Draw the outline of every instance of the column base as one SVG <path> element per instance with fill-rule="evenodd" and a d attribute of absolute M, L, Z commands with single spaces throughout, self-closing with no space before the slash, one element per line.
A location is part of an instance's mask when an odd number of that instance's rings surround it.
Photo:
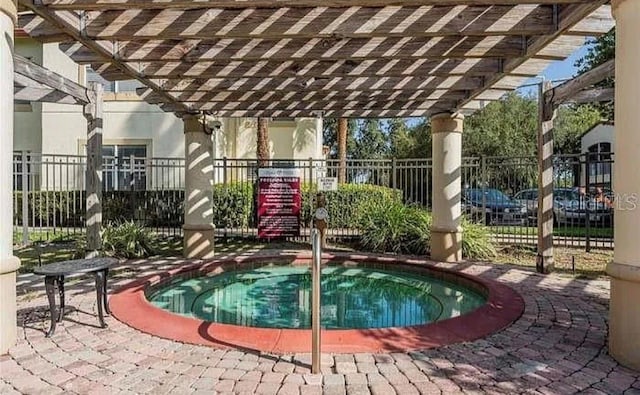
<path fill-rule="evenodd" d="M 444 262 L 458 262 L 462 261 L 462 230 L 454 231 L 438 229 L 431 228 L 431 259 L 435 261 Z"/>
<path fill-rule="evenodd" d="M 20 260 L 14 256 L 8 258 L 0 259 L 0 301 L 2 301 L 2 308 L 0 308 L 0 355 L 4 355 L 8 353 L 9 349 L 15 344 L 17 337 L 17 321 L 16 284 L 16 272 L 20 266 Z"/>
<path fill-rule="evenodd" d="M 607 267 L 607 272 L 611 277 L 609 324 L 609 353 L 622 365 L 635 370 L 640 370 L 640 325 L 640 304 L 636 302 L 640 300 L 640 267 L 612 262 Z"/>
<path fill-rule="evenodd" d="M 210 259 L 214 258 L 214 253 L 215 227 L 212 225 L 193 225 L 185 224 L 183 227 L 184 236 L 183 247 L 183 257 L 190 259 Z"/>

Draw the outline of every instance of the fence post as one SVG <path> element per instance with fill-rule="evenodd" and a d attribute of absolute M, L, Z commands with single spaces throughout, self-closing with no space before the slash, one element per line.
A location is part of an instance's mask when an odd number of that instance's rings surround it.
<path fill-rule="evenodd" d="M 21 153 L 22 175 L 21 185 L 22 189 L 22 225 L 23 223 L 22 231 L 23 245 L 29 245 L 28 213 L 28 202 L 29 198 L 28 175 L 27 151 L 23 150 Z"/>
<path fill-rule="evenodd" d="M 131 206 L 131 215 L 133 220 L 136 221 L 138 220 L 136 211 L 137 203 L 136 195 L 135 190 L 135 176 L 136 178 L 135 171 L 135 159 L 134 155 L 129 155 L 129 186 Z"/>
<path fill-rule="evenodd" d="M 312 157 L 310 157 L 309 160 L 309 198 L 308 196 L 309 202 L 309 218 L 313 218 L 314 214 L 314 208 L 313 210 L 314 205 L 313 202 L 314 196 L 313 185 L 314 187 L 313 172 L 313 162 L 314 162 Z M 309 234 L 309 240 L 311 243 L 311 231 Z M 312 224 L 308 224 L 309 229 L 313 228 L 312 227 Z"/>
<path fill-rule="evenodd" d="M 225 191 L 225 198 L 227 198 L 228 187 L 227 172 L 227 158 L 225 155 L 223 158 L 223 187 Z M 224 224 L 224 233 L 223 237 L 224 243 L 228 243 L 228 224 L 226 221 Z"/>
<path fill-rule="evenodd" d="M 586 153 L 585 166 L 585 194 L 584 198 L 585 212 L 585 252 L 591 252 L 590 227 L 590 211 L 589 204 L 590 176 L 591 153 Z"/>
<path fill-rule="evenodd" d="M 394 191 L 397 187 L 396 171 L 397 165 L 396 158 L 394 157 L 393 156 L 391 164 L 392 178 L 392 189 L 394 189 Z"/>
<path fill-rule="evenodd" d="M 489 214 L 489 221 L 487 221 L 486 208 L 486 196 L 485 191 L 488 186 L 488 177 L 486 169 L 486 159 L 483 155 L 480 158 L 481 186 L 482 197 L 481 210 L 482 210 L 481 215 L 481 220 L 486 226 L 490 226 L 491 217 Z"/>

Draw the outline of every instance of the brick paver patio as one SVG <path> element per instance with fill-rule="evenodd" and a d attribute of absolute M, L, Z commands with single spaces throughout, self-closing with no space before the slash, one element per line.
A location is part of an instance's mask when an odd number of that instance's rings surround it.
<path fill-rule="evenodd" d="M 526 310 L 522 317 L 507 329 L 479 341 L 412 353 L 323 355 L 323 376 L 310 375 L 310 354 L 300 354 L 280 356 L 188 345 L 161 339 L 136 331 L 111 317 L 107 317 L 108 329 L 97 328 L 95 295 L 92 278 L 80 278 L 67 284 L 67 303 L 70 309 L 51 340 L 43 335 L 49 324 L 48 307 L 41 277 L 21 274 L 18 287 L 19 298 L 18 309 L 19 340 L 8 356 L 0 356 L 0 393 L 54 394 L 59 393 L 99 394 L 142 393 L 185 393 L 343 394 L 492 393 L 534 393 L 551 394 L 582 393 L 640 394 L 640 373 L 621 367 L 608 355 L 606 344 L 609 285 L 608 280 L 583 280 L 560 274 L 544 276 L 510 265 L 466 264 L 444 266 L 498 280 L 516 289 L 525 298 Z M 186 262 L 178 259 L 123 262 L 113 272 L 109 288 L 114 289 L 140 276 L 166 270 Z"/>

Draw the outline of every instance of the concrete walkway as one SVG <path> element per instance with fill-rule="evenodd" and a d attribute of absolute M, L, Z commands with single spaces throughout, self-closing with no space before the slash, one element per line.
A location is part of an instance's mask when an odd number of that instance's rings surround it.
<path fill-rule="evenodd" d="M 529 393 L 558 394 L 579 393 L 640 394 L 640 374 L 620 366 L 608 355 L 606 345 L 609 284 L 607 280 L 582 280 L 559 274 L 544 276 L 515 267 L 481 264 L 442 265 L 500 281 L 520 292 L 526 303 L 525 314 L 509 328 L 479 341 L 412 353 L 323 355 L 324 375 L 310 375 L 310 354 L 277 356 L 188 345 L 152 337 L 128 327 L 111 317 L 107 317 L 108 329 L 97 328 L 95 295 L 92 278 L 78 278 L 67 283 L 67 303 L 70 309 L 51 340 L 43 335 L 49 324 L 48 309 L 42 278 L 31 275 L 21 275 L 19 279 L 18 316 L 19 340 L 8 356 L 0 356 L 0 393 L 54 394 L 59 393 L 102 394 L 165 393 L 188 394 L 192 393 L 339 394 L 382 394 Z M 114 289 L 140 276 L 168 269 L 187 262 L 178 258 L 121 263 L 112 273 L 110 288 Z"/>

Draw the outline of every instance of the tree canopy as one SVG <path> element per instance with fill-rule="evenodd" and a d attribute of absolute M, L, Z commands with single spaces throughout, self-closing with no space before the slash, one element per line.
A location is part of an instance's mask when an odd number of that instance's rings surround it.
<path fill-rule="evenodd" d="M 491 156 L 505 156 L 516 157 L 535 156 L 537 148 L 536 140 L 538 120 L 538 105 L 536 97 L 523 95 L 513 92 L 501 99 L 490 103 L 484 108 L 466 118 L 463 136 L 463 155 L 468 157 Z M 410 158 L 431 158 L 431 139 L 430 124 L 427 118 L 409 120 L 403 119 L 370 119 L 349 121 L 348 144 L 348 157 L 353 159 Z M 600 109 L 591 105 L 566 105 L 559 108 L 555 122 L 554 135 L 555 140 L 554 151 L 559 154 L 571 154 L 580 153 L 580 138 L 583 133 L 601 120 Z M 337 120 L 327 118 L 324 129 L 325 142 L 330 148 L 330 157 L 335 158 L 337 154 Z"/>
<path fill-rule="evenodd" d="M 610 32 L 596 39 L 591 40 L 587 43 L 590 45 L 585 56 L 576 61 L 575 65 L 578 69 L 578 75 L 586 72 L 610 60 L 615 58 L 615 29 L 612 29 Z M 607 103 L 599 103 L 594 106 L 601 112 L 602 117 L 607 120 L 614 120 L 614 102 Z M 615 78 L 610 78 L 598 84 L 599 87 L 608 88 L 615 88 Z"/>

